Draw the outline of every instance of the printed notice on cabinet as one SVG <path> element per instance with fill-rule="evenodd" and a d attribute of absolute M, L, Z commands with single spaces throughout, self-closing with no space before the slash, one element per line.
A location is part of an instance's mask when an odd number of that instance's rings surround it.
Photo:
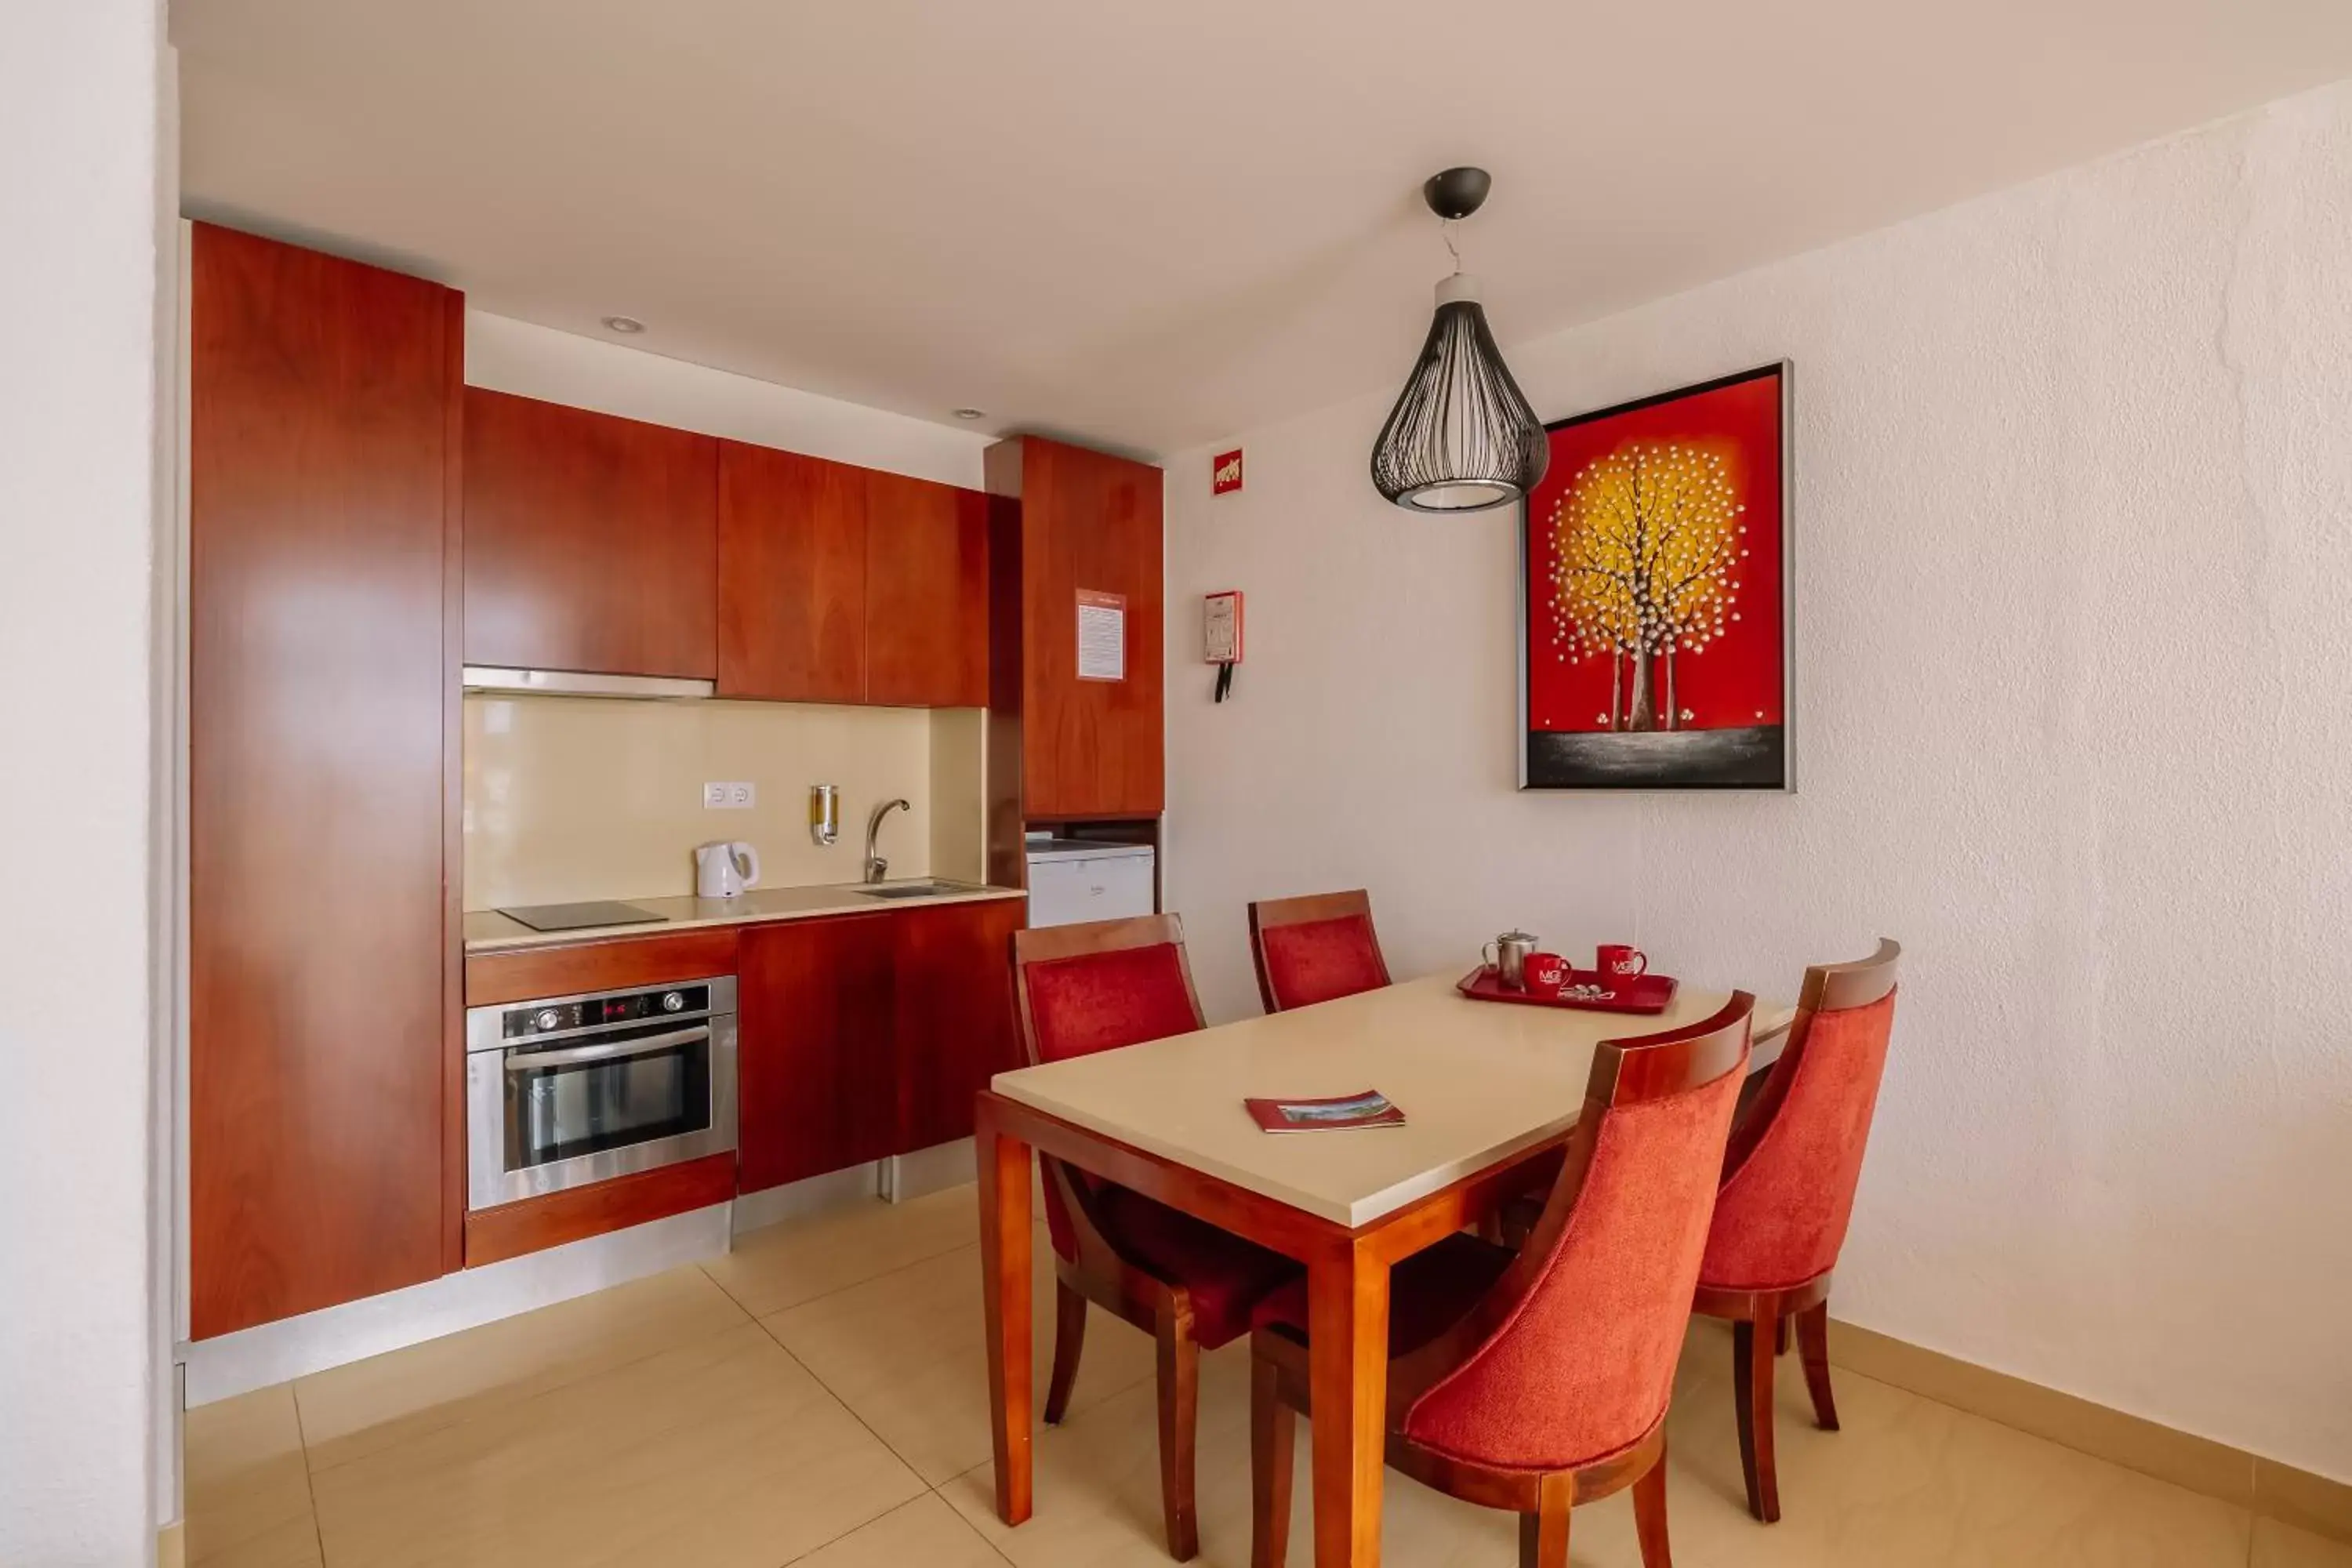
<path fill-rule="evenodd" d="M 1076 679 L 1083 680 L 1118 681 L 1124 679 L 1126 601 L 1124 595 L 1081 588 L 1076 591 L 1077 661 Z"/>

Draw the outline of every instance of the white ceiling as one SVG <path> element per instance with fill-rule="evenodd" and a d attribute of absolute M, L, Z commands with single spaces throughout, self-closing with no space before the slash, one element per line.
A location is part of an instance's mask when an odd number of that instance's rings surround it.
<path fill-rule="evenodd" d="M 584 333 L 614 312 L 645 320 L 644 349 L 938 420 L 961 405 L 987 409 L 986 427 L 1049 430 L 1160 454 L 1403 378 L 1447 259 L 1417 184 L 1454 162 L 1491 168 L 1496 195 L 1461 237 L 1506 345 L 2352 72 L 2352 6 L 2340 0 L 174 0 L 188 210 L 388 261 L 461 286 L 484 309 Z"/>

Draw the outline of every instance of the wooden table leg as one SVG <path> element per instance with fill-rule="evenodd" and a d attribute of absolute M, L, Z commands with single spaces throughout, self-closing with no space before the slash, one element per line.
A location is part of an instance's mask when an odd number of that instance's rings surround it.
<path fill-rule="evenodd" d="M 1032 1186 L 1030 1145 L 1000 1131 L 983 1103 L 976 1131 L 985 1310 L 997 1513 L 1004 1524 L 1018 1525 L 1032 1513 Z"/>
<path fill-rule="evenodd" d="M 1313 1498 L 1316 1568 L 1375 1568 L 1379 1561 L 1385 1440 L 1390 1268 L 1360 1244 L 1344 1244 L 1309 1264 L 1308 1285 Z"/>

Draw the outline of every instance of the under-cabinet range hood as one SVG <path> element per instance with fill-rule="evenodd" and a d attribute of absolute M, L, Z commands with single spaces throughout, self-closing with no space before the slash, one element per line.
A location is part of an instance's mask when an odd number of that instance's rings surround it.
<path fill-rule="evenodd" d="M 675 700 L 709 699 L 715 695 L 715 682 L 711 679 L 621 675 L 467 665 L 462 668 L 462 684 L 465 690 Z"/>

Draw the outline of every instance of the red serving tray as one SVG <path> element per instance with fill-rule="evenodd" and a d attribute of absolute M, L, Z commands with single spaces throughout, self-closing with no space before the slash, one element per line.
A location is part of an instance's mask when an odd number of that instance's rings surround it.
<path fill-rule="evenodd" d="M 1622 1014 L 1658 1014 L 1670 1005 L 1678 986 L 1674 977 L 1652 973 L 1612 983 L 1597 972 L 1570 972 L 1566 985 L 1611 984 L 1615 994 L 1606 999 L 1589 999 L 1513 989 L 1503 986 L 1496 970 L 1483 965 L 1464 977 L 1456 987 L 1463 994 L 1475 1000 Z"/>

